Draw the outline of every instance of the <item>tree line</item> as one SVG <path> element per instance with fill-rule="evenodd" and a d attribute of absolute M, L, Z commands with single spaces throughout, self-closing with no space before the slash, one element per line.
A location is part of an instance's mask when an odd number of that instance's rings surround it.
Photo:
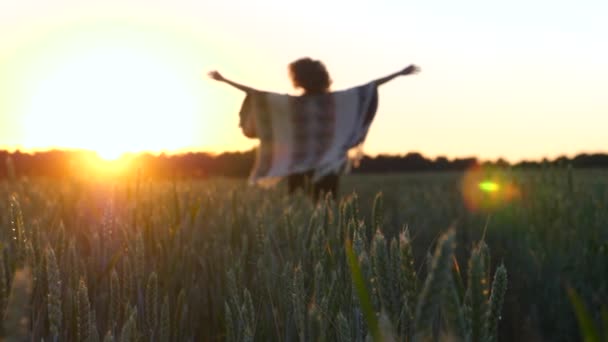
<path fill-rule="evenodd" d="M 458 158 L 450 159 L 446 157 L 428 158 L 417 152 L 413 152 L 403 155 L 388 155 L 364 156 L 357 168 L 353 169 L 353 173 L 389 173 L 443 171 L 464 171 L 476 165 L 530 169 L 552 166 L 582 168 L 608 168 L 608 154 L 580 154 L 571 158 L 563 156 L 551 160 L 545 159 L 538 161 L 526 160 L 511 164 L 503 159 L 492 161 L 482 161 L 475 157 Z M 195 152 L 171 155 L 134 154 L 123 157 L 119 163 L 129 164 L 124 169 L 126 173 L 140 172 L 151 178 L 186 177 L 191 178 L 203 178 L 216 176 L 233 177 L 247 177 L 255 160 L 255 150 L 242 152 L 229 152 L 218 154 Z M 0 161 L 6 161 L 6 167 L 0 167 L 0 178 L 10 177 L 12 173 L 20 176 L 37 177 L 62 178 L 85 173 L 96 168 L 95 163 L 102 163 L 93 152 L 81 151 L 63 151 L 57 150 L 32 153 L 0 151 Z"/>

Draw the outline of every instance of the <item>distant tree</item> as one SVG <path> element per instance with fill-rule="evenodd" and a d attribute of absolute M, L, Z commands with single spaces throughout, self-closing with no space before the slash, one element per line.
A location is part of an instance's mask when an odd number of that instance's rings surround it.
<path fill-rule="evenodd" d="M 203 152 L 193 152 L 176 155 L 163 154 L 156 156 L 144 153 L 132 156 L 130 172 L 149 178 L 202 178 L 214 176 L 235 177 L 242 178 L 247 177 L 255 160 L 255 150 L 242 152 L 228 152 L 216 155 Z M 10 156 L 12 167 L 18 176 L 60 178 L 83 174 L 82 156 L 95 154 L 91 152 L 53 151 L 30 153 L 0 151 L 0 160 L 4 164 L 0 169 L 0 179 L 9 176 L 6 161 Z M 425 157 L 420 152 L 411 152 L 404 155 L 379 155 L 374 157 L 364 156 L 359 168 L 353 169 L 355 173 L 421 172 L 432 171 L 463 171 L 482 163 L 476 157 L 458 158 L 451 160 L 444 156 L 437 157 L 433 160 Z M 542 167 L 558 166 L 562 167 L 569 165 L 576 168 L 608 168 L 608 154 L 580 154 L 571 159 L 561 156 L 552 161 L 546 158 L 540 161 L 523 160 L 512 166 L 516 168 L 531 169 Z M 487 161 L 482 164 L 494 167 L 507 167 L 511 165 L 505 160 L 500 158 L 495 161 Z"/>

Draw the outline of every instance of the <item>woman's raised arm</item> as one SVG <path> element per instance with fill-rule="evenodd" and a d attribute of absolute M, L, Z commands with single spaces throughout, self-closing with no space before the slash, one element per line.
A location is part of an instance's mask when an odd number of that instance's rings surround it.
<path fill-rule="evenodd" d="M 255 89 L 238 83 L 232 81 L 224 77 L 217 71 L 212 71 L 208 73 L 209 77 L 217 81 L 223 82 L 228 84 L 240 90 L 245 92 L 249 92 L 256 91 Z"/>
<path fill-rule="evenodd" d="M 421 69 L 417 66 L 412 64 L 405 68 L 399 71 L 384 77 L 378 79 L 374 81 L 373 82 L 377 85 L 375 86 L 379 86 L 390 81 L 399 76 L 404 76 L 418 73 Z"/>

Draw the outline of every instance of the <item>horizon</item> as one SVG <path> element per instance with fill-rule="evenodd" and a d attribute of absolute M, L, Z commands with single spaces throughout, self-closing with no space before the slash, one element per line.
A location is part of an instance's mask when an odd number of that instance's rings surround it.
<path fill-rule="evenodd" d="M 210 5 L 185 0 L 172 3 L 149 3 L 141 0 L 81 2 L 62 0 L 49 4 L 33 0 L 0 3 L 0 149 L 36 152 L 52 149 L 91 149 L 109 158 L 128 152 L 167 153 L 248 151 L 257 143 L 243 136 L 238 126 L 238 111 L 244 94 L 205 78 L 205 73 L 216 68 L 228 78 L 262 89 L 292 94 L 286 70 L 288 62 L 303 56 L 318 58 L 328 66 L 336 90 L 350 87 L 393 72 L 413 62 L 422 68 L 420 75 L 404 77 L 380 88 L 380 107 L 363 149 L 367 155 L 401 155 L 413 150 L 429 158 L 474 156 L 480 160 L 538 160 L 608 152 L 604 127 L 608 127 L 608 99 L 603 92 L 608 76 L 608 50 L 601 42 L 608 26 L 602 14 L 608 12 L 608 3 L 590 0 L 572 4 L 543 1 L 532 3 L 518 0 L 503 6 L 470 0 L 456 4 L 441 0 L 407 5 L 392 0 L 371 4 L 355 1 L 326 4 L 313 1 L 304 7 L 274 0 L 253 4 L 234 0 Z M 315 27 L 308 29 L 310 15 L 316 18 Z"/>
<path fill-rule="evenodd" d="M 87 149 L 69 149 L 55 148 L 32 150 L 23 150 L 17 149 L 11 150 L 0 148 L 0 153 L 5 152 L 12 154 L 20 153 L 21 154 L 32 155 L 48 153 L 61 153 L 90 154 L 94 155 L 101 160 L 105 162 L 113 162 L 141 156 L 150 156 L 155 158 L 163 156 L 169 157 L 174 156 L 178 157 L 189 154 L 205 154 L 213 157 L 217 157 L 226 154 L 244 154 L 255 151 L 254 149 L 240 150 L 230 150 L 215 152 L 216 151 L 194 150 L 172 151 L 149 151 L 127 152 L 121 154 L 117 156 L 113 155 L 105 156 L 98 151 Z M 505 161 L 511 165 L 528 162 L 537 163 L 541 163 L 546 160 L 553 161 L 563 158 L 573 159 L 580 156 L 604 155 L 608 156 L 608 151 L 585 151 L 570 155 L 563 154 L 550 157 L 543 157 L 535 159 L 527 159 L 511 160 L 501 157 L 493 158 L 483 158 L 473 155 L 448 156 L 444 155 L 431 156 L 419 151 L 405 151 L 396 153 L 375 153 L 377 154 L 364 153 L 364 157 L 374 158 L 383 157 L 398 157 L 402 158 L 414 154 L 419 154 L 424 158 L 431 161 L 436 161 L 441 158 L 445 158 L 449 161 L 463 160 L 474 158 L 480 163 L 490 162 L 491 163 Z"/>

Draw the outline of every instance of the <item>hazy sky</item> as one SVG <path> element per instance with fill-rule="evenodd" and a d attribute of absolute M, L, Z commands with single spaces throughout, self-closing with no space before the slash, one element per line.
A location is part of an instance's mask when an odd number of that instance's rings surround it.
<path fill-rule="evenodd" d="M 0 0 L 0 148 L 45 149 L 52 147 L 96 149 L 109 156 L 123 151 L 244 150 L 256 144 L 242 136 L 238 126 L 238 111 L 244 94 L 205 78 L 205 73 L 216 68 L 229 78 L 262 89 L 292 93 L 285 65 L 305 55 L 324 60 L 334 80 L 334 89 L 349 88 L 416 62 L 423 70 L 419 75 L 401 78 L 380 88 L 380 108 L 365 145 L 366 153 L 403 153 L 415 150 L 432 157 L 440 155 L 451 157 L 476 155 L 488 160 L 503 157 L 512 161 L 608 150 L 608 1 L 511 0 L 506 2 L 462 0 L 390 1 L 164 1 L 134 0 L 128 1 Z"/>

